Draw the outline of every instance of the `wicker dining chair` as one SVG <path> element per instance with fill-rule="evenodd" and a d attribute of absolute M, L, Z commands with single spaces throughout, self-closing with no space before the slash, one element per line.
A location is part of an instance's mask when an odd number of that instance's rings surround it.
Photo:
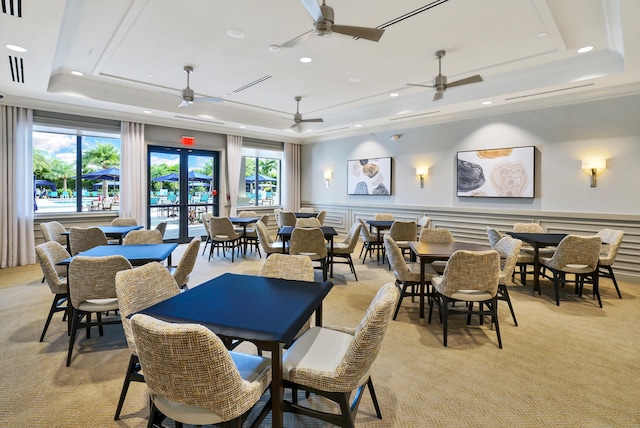
<path fill-rule="evenodd" d="M 360 234 L 363 241 L 363 245 L 361 249 L 360 256 L 361 257 L 364 250 L 363 265 L 366 261 L 367 255 L 368 253 L 373 259 L 373 252 L 381 248 L 383 244 L 382 240 L 378 240 L 377 236 L 371 233 L 368 226 L 366 222 L 362 217 L 358 219 L 362 226 L 360 230 Z"/>
<path fill-rule="evenodd" d="M 202 222 L 207 236 L 203 250 L 202 255 L 204 255 L 208 245 L 212 244 L 211 233 L 210 224 L 210 220 L 213 216 L 213 213 L 204 213 L 201 217 Z"/>
<path fill-rule="evenodd" d="M 417 225 L 415 221 L 405 221 L 397 220 L 393 222 L 388 234 L 393 238 L 396 244 L 401 250 L 403 255 L 410 252 L 409 241 L 416 241 Z"/>
<path fill-rule="evenodd" d="M 528 252 L 522 251 L 522 246 L 525 244 L 521 244 L 521 247 L 516 263 L 516 267 L 519 269 L 520 281 L 522 285 L 526 285 L 526 277 L 527 273 L 533 274 L 533 271 L 526 268 L 529 266 L 534 266 L 534 259 L 532 254 Z M 497 229 L 487 226 L 486 230 L 489 242 L 491 248 L 495 248 L 496 244 L 504 237 Z M 515 268 L 512 275 L 515 276 Z M 514 319 L 515 322 L 515 316 Z"/>
<path fill-rule="evenodd" d="M 162 244 L 163 240 L 161 231 L 157 229 L 151 229 L 149 230 L 134 230 L 127 233 L 124 238 L 122 244 L 125 245 L 156 244 Z"/>
<path fill-rule="evenodd" d="M 235 231 L 233 225 L 228 217 L 217 217 L 213 216 L 209 221 L 210 226 L 212 243 L 209 255 L 209 261 L 216 247 L 218 250 L 218 256 L 220 247 L 223 249 L 223 256 L 226 257 L 226 249 L 231 249 L 231 260 L 233 263 L 236 250 L 241 249 L 242 238 L 242 234 Z"/>
<path fill-rule="evenodd" d="M 288 211 L 282 211 L 278 213 L 278 223 L 279 227 L 288 226 L 290 226 L 295 227 L 297 219 L 294 212 Z"/>
<path fill-rule="evenodd" d="M 393 319 L 395 320 L 399 311 L 402 302 L 405 297 L 415 297 L 420 295 L 419 285 L 420 285 L 420 263 L 407 263 L 400 249 L 391 236 L 385 235 L 384 239 L 385 249 L 389 262 L 390 266 L 394 273 L 395 283 L 400 293 L 396 308 L 393 315 Z M 426 296 L 430 295 L 429 288 L 431 279 L 438 274 L 430 265 L 425 265 L 424 269 L 425 291 Z"/>
<path fill-rule="evenodd" d="M 113 219 L 111 223 L 109 224 L 112 226 L 137 226 L 138 224 L 136 219 L 134 218 L 123 218 L 120 217 Z"/>
<path fill-rule="evenodd" d="M 442 276 L 432 278 L 433 295 L 431 301 L 428 320 L 430 324 L 434 305 L 438 306 L 443 329 L 443 345 L 447 348 L 448 326 L 448 318 L 450 314 L 466 314 L 468 323 L 472 315 L 479 314 L 481 323 L 485 315 L 491 315 L 491 324 L 495 327 L 499 348 L 502 348 L 497 309 L 498 309 L 497 299 L 500 271 L 500 257 L 497 251 L 493 250 L 483 251 L 472 251 L 460 250 L 453 253 L 449 259 Z M 460 301 L 469 303 L 461 309 L 449 307 L 450 303 Z M 482 303 L 479 309 L 474 312 L 472 302 Z"/>
<path fill-rule="evenodd" d="M 65 236 L 66 230 L 64 226 L 60 222 L 54 221 L 49 221 L 51 222 L 40 223 L 40 226 L 45 242 L 54 241 L 59 243 L 64 246 L 68 245 L 67 244 L 67 237 Z"/>
<path fill-rule="evenodd" d="M 423 228 L 420 233 L 419 240 L 420 242 L 435 243 L 454 243 L 455 239 L 453 235 L 450 230 L 444 228 L 432 229 L 427 228 Z M 433 262 L 432 261 L 431 265 L 440 275 L 443 271 L 448 261 L 441 260 L 437 260 Z"/>
<path fill-rule="evenodd" d="M 74 256 L 79 253 L 101 245 L 108 245 L 107 237 L 101 229 L 94 227 L 85 228 L 77 227 L 71 227 L 69 231 L 69 240 L 71 255 Z"/>
<path fill-rule="evenodd" d="M 331 260 L 331 264 L 348 264 L 350 268 L 351 273 L 353 273 L 356 281 L 358 281 L 358 279 L 351 255 L 355 249 L 360 237 L 360 230 L 362 226 L 358 221 L 352 225 L 347 235 L 342 242 L 334 242 Z M 331 250 L 330 243 L 326 243 L 327 250 Z M 344 259 L 344 261 L 336 260 L 337 259 Z"/>
<path fill-rule="evenodd" d="M 283 375 L 285 388 L 291 388 L 293 392 L 293 399 L 284 403 L 285 411 L 304 415 L 315 418 L 343 427 L 353 427 L 363 390 L 367 385 L 372 398 L 377 417 L 382 419 L 370 372 L 371 367 L 379 352 L 398 297 L 398 291 L 393 283 L 387 283 L 381 287 L 371 302 L 362 320 L 356 328 L 334 327 L 313 327 L 296 340 L 283 356 Z M 303 406 L 297 402 L 297 390 L 302 390 L 319 395 L 337 403 L 340 409 L 340 414 L 329 413 Z M 349 401 L 352 394 L 354 398 L 350 405 Z M 262 412 L 256 421 L 261 421 Z"/>
<path fill-rule="evenodd" d="M 118 420 L 131 382 L 144 382 L 144 378 L 140 368 L 135 343 L 132 332 L 130 316 L 135 313 L 178 294 L 180 290 L 176 281 L 166 267 L 156 261 L 136 268 L 118 272 L 115 277 L 115 286 L 123 329 L 130 352 L 130 357 L 121 393 L 113 420 Z"/>
<path fill-rule="evenodd" d="M 322 271 L 324 281 L 327 281 L 327 276 L 328 264 L 327 259 L 328 252 L 325 243 L 324 234 L 320 228 L 299 228 L 295 227 L 291 235 L 289 251 L 290 255 L 303 255 L 309 257 L 312 261 L 321 263 L 319 267 Z"/>
<path fill-rule="evenodd" d="M 288 252 L 289 242 L 278 242 L 272 239 L 269 233 L 265 224 L 260 221 L 256 222 L 256 232 L 258 236 L 259 245 L 265 253 L 267 258 L 273 254 L 279 253 L 283 253 L 283 244 L 284 246 L 284 252 Z"/>
<path fill-rule="evenodd" d="M 511 284 L 514 271 L 518 261 L 522 244 L 522 241 L 506 236 L 500 239 L 492 248 L 496 250 L 500 255 L 501 259 L 501 265 L 498 288 L 498 300 L 506 301 L 512 316 L 515 326 L 518 326 L 517 320 L 509 294 L 507 285 Z"/>
<path fill-rule="evenodd" d="M 309 218 L 297 218 L 295 225 L 295 227 L 318 227 L 322 226 L 321 222 L 316 218 L 315 217 L 311 217 Z"/>
<path fill-rule="evenodd" d="M 179 423 L 195 425 L 241 426 L 254 406 L 261 398 L 271 382 L 271 362 L 269 358 L 226 350 L 222 340 L 208 328 L 197 324 L 179 324 L 169 323 L 141 314 L 136 314 L 130 319 L 137 352 L 151 400 L 149 427 L 159 413 Z"/>
<path fill-rule="evenodd" d="M 169 271 L 173 276 L 178 285 L 182 289 L 188 289 L 189 276 L 193 270 L 196 262 L 198 252 L 201 242 L 201 238 L 196 235 L 187 246 L 181 258 L 176 266 L 169 266 Z"/>
<path fill-rule="evenodd" d="M 62 311 L 67 311 L 68 290 L 67 279 L 67 270 L 66 266 L 57 266 L 59 262 L 70 257 L 69 253 L 61 244 L 56 241 L 49 241 L 35 247 L 36 252 L 36 256 L 42 270 L 45 279 L 54 297 L 42 332 L 39 341 L 42 342 L 49 326 L 54 313 Z"/>
<path fill-rule="evenodd" d="M 599 274 L 601 278 L 608 278 L 612 280 L 619 298 L 622 298 L 612 267 L 614 263 L 623 238 L 624 232 L 621 230 L 617 230 L 606 228 L 598 231 L 597 235 L 602 239 L 602 246 L 599 258 Z"/>

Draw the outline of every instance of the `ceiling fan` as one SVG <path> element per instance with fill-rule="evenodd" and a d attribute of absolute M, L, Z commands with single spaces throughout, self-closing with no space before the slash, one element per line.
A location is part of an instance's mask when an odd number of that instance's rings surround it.
<path fill-rule="evenodd" d="M 282 47 L 291 47 L 302 41 L 307 39 L 314 35 L 327 36 L 333 32 L 377 42 L 381 37 L 385 30 L 376 28 L 362 27 L 339 25 L 334 25 L 334 12 L 332 7 L 325 5 L 325 0 L 322 1 L 322 5 L 318 4 L 317 0 L 300 0 L 314 20 L 314 29 L 307 32 L 283 44 Z"/>
<path fill-rule="evenodd" d="M 190 75 L 193 71 L 193 66 L 184 66 L 184 70 L 187 74 L 187 86 L 181 91 L 182 97 L 182 102 L 177 107 L 184 107 L 189 105 L 196 101 L 213 102 L 221 102 L 224 100 L 219 97 L 195 97 L 194 92 L 189 86 L 190 79 Z"/>
<path fill-rule="evenodd" d="M 294 124 L 290 127 L 292 128 L 296 127 L 300 125 L 300 123 L 313 122 L 323 122 L 325 121 L 321 118 L 307 119 L 303 119 L 301 114 L 299 112 L 299 103 L 302 98 L 301 96 L 296 96 L 295 99 L 297 104 L 296 111 L 296 112 L 294 116 Z"/>
<path fill-rule="evenodd" d="M 438 59 L 439 74 L 435 77 L 433 85 L 414 84 L 408 83 L 409 86 L 425 87 L 434 88 L 435 93 L 433 101 L 437 101 L 443 98 L 443 94 L 447 88 L 480 82 L 484 81 L 480 75 L 476 75 L 472 76 L 449 83 L 447 83 L 447 78 L 441 72 L 441 59 L 447 53 L 443 50 L 439 50 L 435 52 L 435 58 Z"/>

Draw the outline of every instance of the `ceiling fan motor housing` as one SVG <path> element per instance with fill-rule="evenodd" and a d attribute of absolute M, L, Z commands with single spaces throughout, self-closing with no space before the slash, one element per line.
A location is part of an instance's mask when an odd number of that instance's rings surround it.
<path fill-rule="evenodd" d="M 314 23 L 314 34 L 324 36 L 331 34 L 332 30 L 332 26 L 334 22 L 334 13 L 333 8 L 324 4 L 320 6 L 322 14 L 322 18 Z"/>
<path fill-rule="evenodd" d="M 447 85 L 447 80 L 446 76 L 439 74 L 434 80 L 434 88 L 436 92 L 441 92 L 445 90 Z"/>
<path fill-rule="evenodd" d="M 194 98 L 194 91 L 190 88 L 186 87 L 188 88 L 183 89 L 182 92 L 182 96 L 183 100 L 189 102 L 193 102 Z"/>

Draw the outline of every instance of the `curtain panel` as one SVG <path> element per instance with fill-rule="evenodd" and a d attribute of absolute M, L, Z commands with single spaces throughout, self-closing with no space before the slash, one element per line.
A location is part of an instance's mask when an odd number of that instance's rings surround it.
<path fill-rule="evenodd" d="M 282 200 L 284 211 L 297 211 L 300 206 L 301 155 L 301 148 L 300 144 L 292 143 L 285 143 L 284 148 L 284 164 L 282 170 Z"/>
<path fill-rule="evenodd" d="M 144 124 L 140 123 L 122 122 L 121 129 L 121 183 L 126 183 L 126 185 L 121 187 L 120 202 L 120 217 L 135 218 L 140 225 L 146 225 L 147 179 L 146 147 L 144 133 Z"/>
<path fill-rule="evenodd" d="M 0 206 L 0 268 L 19 266 L 36 263 L 34 229 L 34 216 L 35 202 L 32 151 L 32 138 L 33 110 L 9 106 L 0 106 L 0 198 L 3 202 Z"/>
<path fill-rule="evenodd" d="M 230 216 L 232 217 L 236 216 L 237 199 L 238 195 L 242 154 L 242 136 L 227 135 L 227 160 L 228 182 L 230 209 Z"/>

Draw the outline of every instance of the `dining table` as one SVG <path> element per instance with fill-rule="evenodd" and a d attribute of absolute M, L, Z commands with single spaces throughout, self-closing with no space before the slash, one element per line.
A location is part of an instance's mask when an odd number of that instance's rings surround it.
<path fill-rule="evenodd" d="M 370 233 L 373 233 L 373 229 L 375 228 L 377 234 L 377 238 L 378 242 L 382 242 L 381 233 L 385 230 L 389 230 L 393 224 L 395 220 L 367 220 L 367 224 L 369 224 Z M 377 261 L 380 265 L 380 252 L 382 245 L 378 245 L 377 248 Z"/>
<path fill-rule="evenodd" d="M 420 324 L 424 324 L 425 318 L 424 308 L 425 296 L 428 295 L 428 287 L 425 281 L 425 268 L 426 264 L 439 260 L 448 260 L 454 252 L 459 250 L 476 251 L 483 251 L 492 249 L 489 246 L 480 244 L 463 242 L 443 243 L 433 243 L 417 241 L 410 241 L 409 246 L 413 254 L 419 260 L 420 266 L 420 301 L 419 320 Z"/>
<path fill-rule="evenodd" d="M 298 218 L 317 218 L 319 212 L 294 212 L 295 217 Z"/>
<path fill-rule="evenodd" d="M 283 427 L 283 352 L 284 346 L 291 343 L 298 332 L 315 311 L 315 325 L 322 326 L 322 303 L 334 284 L 330 282 L 311 282 L 281 279 L 241 274 L 226 273 L 138 312 L 169 322 L 178 323 L 198 323 L 208 328 L 228 343 L 235 339 L 245 340 L 253 343 L 261 350 L 270 351 L 272 368 L 271 398 L 272 410 L 272 427 Z"/>
<path fill-rule="evenodd" d="M 568 234 L 558 233 L 531 233 L 511 232 L 507 232 L 507 234 L 516 239 L 518 239 L 532 246 L 534 250 L 533 262 L 534 264 L 534 283 L 533 290 L 534 296 L 536 291 L 540 294 L 541 292 L 539 280 L 540 272 L 539 249 L 551 246 L 557 246 Z"/>
<path fill-rule="evenodd" d="M 147 244 L 125 245 L 100 245 L 63 260 L 58 263 L 58 265 L 69 265 L 75 256 L 101 257 L 119 255 L 125 257 L 134 266 L 140 266 L 152 262 L 162 262 L 168 258 L 168 264 L 171 265 L 171 254 L 179 244 L 176 243 L 165 243 L 161 244 Z"/>
<path fill-rule="evenodd" d="M 251 224 L 255 223 L 260 219 L 257 217 L 229 217 L 230 222 L 235 225 L 242 226 L 243 230 L 242 234 L 243 252 L 243 257 L 247 258 L 246 257 L 247 249 L 248 240 L 247 242 L 246 236 L 247 226 Z"/>
<path fill-rule="evenodd" d="M 328 254 L 329 260 L 329 266 L 330 272 L 329 277 L 333 279 L 333 253 L 334 237 L 338 235 L 338 233 L 334 227 L 328 226 L 320 226 L 319 228 L 321 229 L 324 235 L 325 240 L 329 241 L 330 247 Z M 284 226 L 279 229 L 277 235 L 282 239 L 282 252 L 285 253 L 286 251 L 286 241 L 290 240 L 293 231 L 295 227 L 293 226 Z"/>

